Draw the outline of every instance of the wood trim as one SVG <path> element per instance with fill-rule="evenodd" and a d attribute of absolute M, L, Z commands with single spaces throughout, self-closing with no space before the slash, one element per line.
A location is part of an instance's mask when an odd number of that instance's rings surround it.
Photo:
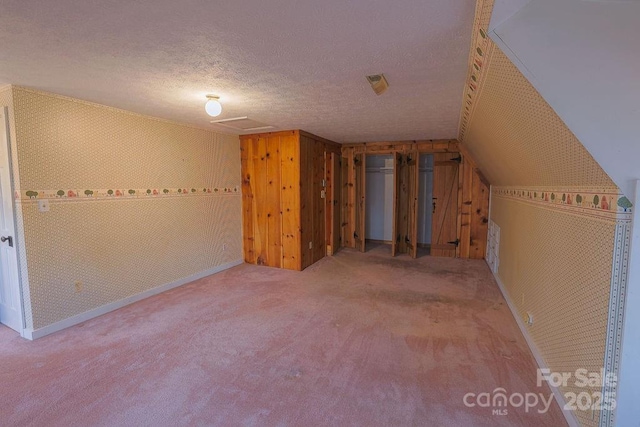
<path fill-rule="evenodd" d="M 386 244 L 391 245 L 392 243 L 392 241 L 381 240 L 373 239 L 366 239 L 366 243 L 382 244 Z"/>
<path fill-rule="evenodd" d="M 398 223 L 399 219 L 398 215 L 399 207 L 399 185 L 400 169 L 401 153 L 395 151 L 393 159 L 394 160 L 393 175 L 394 185 L 393 183 L 394 193 L 393 197 L 392 236 L 392 241 L 391 256 L 395 257 L 398 250 Z"/>
<path fill-rule="evenodd" d="M 419 170 L 420 152 L 413 152 L 411 155 L 413 159 L 413 165 L 409 164 L 409 170 L 410 192 L 409 196 L 410 204 L 409 231 L 411 246 L 411 257 L 415 259 L 417 256 L 418 243 L 417 245 L 418 235 L 418 207 L 419 185 Z"/>
<path fill-rule="evenodd" d="M 458 166 L 458 177 L 457 200 L 457 230 L 456 234 L 459 242 L 462 238 L 461 234 L 462 230 L 463 204 L 463 191 L 465 166 L 463 160 L 461 160 Z M 461 254 L 462 244 L 457 244 L 455 252 L 457 258 L 461 258 Z"/>
<path fill-rule="evenodd" d="M 247 139 L 265 138 L 283 136 L 300 136 L 300 130 L 289 130 L 287 131 L 281 131 L 261 133 L 251 134 L 239 135 L 240 140 Z"/>
<path fill-rule="evenodd" d="M 372 147 L 380 145 L 406 145 L 426 143 L 449 143 L 453 142 L 458 143 L 457 139 L 426 139 L 424 140 L 410 140 L 388 141 L 359 142 L 357 143 L 344 143 L 340 145 L 343 147 L 347 147 L 351 148 L 356 147 L 366 147 L 364 146 Z"/>

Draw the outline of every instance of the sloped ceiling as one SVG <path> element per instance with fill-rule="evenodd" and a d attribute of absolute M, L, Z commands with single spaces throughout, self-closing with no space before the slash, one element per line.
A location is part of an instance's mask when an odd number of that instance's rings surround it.
<path fill-rule="evenodd" d="M 495 47 L 488 59 L 488 68 L 471 122 L 463 142 L 491 183 L 495 185 L 508 186 L 513 185 L 559 187 L 568 186 L 615 187 L 614 183 L 557 115 L 500 49 Z"/>
<path fill-rule="evenodd" d="M 424 0 L 347 2 L 340 0 L 275 0 L 271 1 L 151 0 L 132 1 L 62 0 L 39 2 L 4 0 L 0 16 L 0 84 L 8 83 L 61 94 L 149 115 L 215 129 L 203 108 L 207 92 L 220 96 L 225 109 L 219 119 L 242 116 L 282 129 L 300 128 L 339 142 L 399 139 L 452 138 L 456 137 L 475 4 L 475 0 L 422 1 Z M 364 76 L 384 72 L 391 86 L 385 94 L 376 97 Z"/>
<path fill-rule="evenodd" d="M 640 134 L 640 110 L 638 101 L 640 94 L 640 1 L 634 0 L 497 0 L 488 34 L 527 78 L 626 195 L 632 196 L 635 180 L 640 179 L 640 144 L 637 139 Z"/>
<path fill-rule="evenodd" d="M 587 187 L 616 188 L 615 184 L 607 174 L 527 79 L 487 35 L 487 30 L 493 4 L 491 0 L 480 0 L 475 23 L 473 45 L 471 51 L 468 84 L 465 91 L 459 138 L 475 160 L 492 185 L 504 186 Z"/>

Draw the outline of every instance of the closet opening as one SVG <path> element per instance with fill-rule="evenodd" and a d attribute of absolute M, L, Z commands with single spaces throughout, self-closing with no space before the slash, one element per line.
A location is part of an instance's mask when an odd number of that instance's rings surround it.
<path fill-rule="evenodd" d="M 366 155 L 364 183 L 366 181 L 364 202 L 365 234 L 365 251 L 383 246 L 393 256 L 407 254 L 415 258 L 430 254 L 434 207 L 434 182 L 433 178 L 434 156 L 430 154 L 420 154 L 415 152 L 408 154 L 388 154 Z"/>
<path fill-rule="evenodd" d="M 393 236 L 394 208 L 394 155 L 366 155 L 365 182 L 366 182 L 365 209 L 365 251 L 383 246 L 390 254 Z"/>
<path fill-rule="evenodd" d="M 383 253 L 390 247 L 390 256 L 408 256 L 415 258 L 426 255 L 438 257 L 454 257 L 482 259 L 485 252 L 489 194 L 489 186 L 473 162 L 462 154 L 456 141 L 401 141 L 349 144 L 343 145 L 341 153 L 342 201 L 340 221 L 341 245 L 363 252 L 374 249 Z"/>

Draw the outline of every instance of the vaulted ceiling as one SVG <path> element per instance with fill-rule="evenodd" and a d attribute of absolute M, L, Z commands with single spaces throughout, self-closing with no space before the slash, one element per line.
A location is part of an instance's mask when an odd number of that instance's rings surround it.
<path fill-rule="evenodd" d="M 456 138 L 466 76 L 475 0 L 425 1 L 421 0 L 349 2 L 338 0 L 211 1 L 199 0 L 173 1 L 168 0 L 136 1 L 60 0 L 34 3 L 17 0 L 5 0 L 0 15 L 0 84 L 13 84 L 39 89 L 141 113 L 224 131 L 229 129 L 212 124 L 203 109 L 206 93 L 220 95 L 224 108 L 220 119 L 242 116 L 282 129 L 299 128 L 342 142 L 437 138 Z M 364 76 L 384 72 L 391 86 L 385 94 L 376 97 Z"/>

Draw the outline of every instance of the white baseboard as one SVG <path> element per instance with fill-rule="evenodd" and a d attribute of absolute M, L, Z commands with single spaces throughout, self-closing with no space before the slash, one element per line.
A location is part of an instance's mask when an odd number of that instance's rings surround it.
<path fill-rule="evenodd" d="M 213 268 L 148 290 L 143 292 L 99 307 L 38 329 L 25 329 L 22 335 L 25 339 L 33 340 L 53 333 L 89 320 L 133 303 L 194 281 L 202 278 L 228 269 L 243 263 L 244 261 L 240 259 Z"/>
<path fill-rule="evenodd" d="M 508 294 L 504 285 L 496 273 L 493 273 L 495 279 L 505 300 L 523 335 L 540 369 L 549 369 L 534 342 L 524 322 Z M 573 411 L 567 410 L 564 409 L 566 402 L 564 396 L 559 388 L 548 384 L 552 391 L 556 400 L 560 407 L 570 427 L 580 427 L 580 424 Z"/>

